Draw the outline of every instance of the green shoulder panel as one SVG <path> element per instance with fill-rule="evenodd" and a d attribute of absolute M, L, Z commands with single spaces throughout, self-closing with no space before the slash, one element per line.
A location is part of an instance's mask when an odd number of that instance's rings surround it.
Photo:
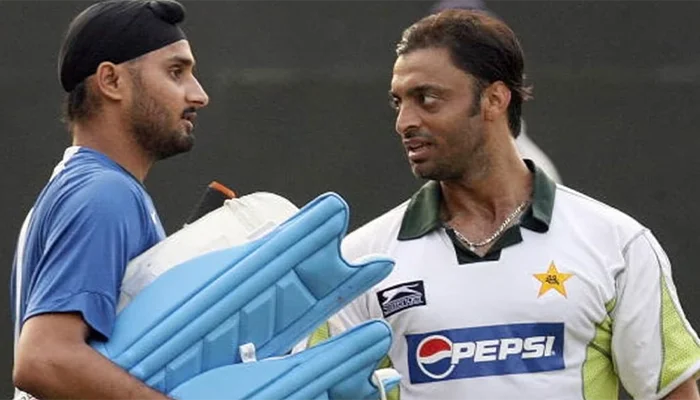
<path fill-rule="evenodd" d="M 619 380 L 616 373 L 611 350 L 612 340 L 612 320 L 609 314 L 614 308 L 615 301 L 614 299 L 605 304 L 606 310 L 608 314 L 602 322 L 596 325 L 595 335 L 587 347 L 586 352 L 586 357 L 582 366 L 582 382 L 583 398 L 586 400 L 598 400 L 617 399 L 619 394 Z"/>
<path fill-rule="evenodd" d="M 661 329 L 663 356 L 662 363 L 657 390 L 657 394 L 688 371 L 692 366 L 700 361 L 700 346 L 695 335 L 689 331 L 682 315 L 678 309 L 670 294 L 666 281 L 662 274 L 661 281 Z"/>

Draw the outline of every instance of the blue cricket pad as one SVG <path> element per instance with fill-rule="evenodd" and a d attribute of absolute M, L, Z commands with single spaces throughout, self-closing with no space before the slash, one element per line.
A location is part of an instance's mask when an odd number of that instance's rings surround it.
<path fill-rule="evenodd" d="M 174 389 L 169 395 L 179 400 L 220 399 L 230 400 L 255 399 L 265 400 L 274 399 L 329 399 L 333 400 L 348 399 L 379 399 L 378 389 L 371 383 L 370 377 L 391 346 L 391 330 L 388 324 L 380 320 L 372 320 L 356 327 L 306 350 L 288 357 L 231 365 L 214 369 L 197 376 Z M 391 381 L 388 390 L 399 382 Z"/>
<path fill-rule="evenodd" d="M 346 232 L 348 224 L 348 206 L 338 194 L 328 193 L 318 197 L 285 222 L 263 237 L 248 244 L 206 254 L 174 267 L 161 275 L 134 298 L 132 302 L 118 315 L 113 333 L 108 341 L 90 343 L 96 350 L 152 387 L 165 393 L 198 374 L 221 366 L 240 362 L 239 345 L 247 343 L 254 343 L 259 359 L 287 354 L 292 347 L 345 305 L 388 275 L 393 267 L 392 259 L 376 257 L 358 265 L 349 265 L 340 254 L 340 243 Z"/>

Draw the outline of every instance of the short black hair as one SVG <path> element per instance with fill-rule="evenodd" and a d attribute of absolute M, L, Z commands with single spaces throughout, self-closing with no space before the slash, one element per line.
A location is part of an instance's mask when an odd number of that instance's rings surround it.
<path fill-rule="evenodd" d="M 518 136 L 521 126 L 522 103 L 532 97 L 532 87 L 525 85 L 524 64 L 524 54 L 519 42 L 513 31 L 502 21 L 484 12 L 476 10 L 449 9 L 423 18 L 405 30 L 396 48 L 397 56 L 405 55 L 415 50 L 430 48 L 445 48 L 449 51 L 452 61 L 456 66 L 477 79 L 481 83 L 490 84 L 497 81 L 503 82 L 511 91 L 511 99 L 508 109 L 508 124 L 514 138 Z"/>
<path fill-rule="evenodd" d="M 63 106 L 63 122 L 67 124 L 77 121 L 90 119 L 100 107 L 100 100 L 88 86 L 86 81 L 83 81 L 76 85 L 74 89 L 65 96 Z"/>

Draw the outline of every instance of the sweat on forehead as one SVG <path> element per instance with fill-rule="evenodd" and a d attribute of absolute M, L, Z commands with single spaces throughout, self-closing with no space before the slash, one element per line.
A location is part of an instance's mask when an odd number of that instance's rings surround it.
<path fill-rule="evenodd" d="M 79 14 L 70 24 L 59 53 L 58 66 L 59 79 L 64 90 L 69 93 L 81 82 L 95 72 L 100 63 L 107 61 L 117 64 L 134 59 L 140 56 L 186 38 L 185 34 L 179 26 L 185 17 L 184 7 L 175 0 L 107 0 L 92 5 Z"/>

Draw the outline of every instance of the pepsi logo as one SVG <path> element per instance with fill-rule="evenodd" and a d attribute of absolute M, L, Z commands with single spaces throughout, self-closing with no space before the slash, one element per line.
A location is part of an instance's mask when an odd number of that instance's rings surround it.
<path fill-rule="evenodd" d="M 448 376 L 456 366 L 452 362 L 453 344 L 449 339 L 441 335 L 433 335 L 425 338 L 418 345 L 416 351 L 416 358 L 418 366 L 424 374 L 434 379 L 442 379 Z"/>
<path fill-rule="evenodd" d="M 564 369 L 564 323 L 522 323 L 518 324 L 497 325 L 452 329 L 407 335 L 409 378 L 412 384 L 488 376 L 527 373 Z"/>

